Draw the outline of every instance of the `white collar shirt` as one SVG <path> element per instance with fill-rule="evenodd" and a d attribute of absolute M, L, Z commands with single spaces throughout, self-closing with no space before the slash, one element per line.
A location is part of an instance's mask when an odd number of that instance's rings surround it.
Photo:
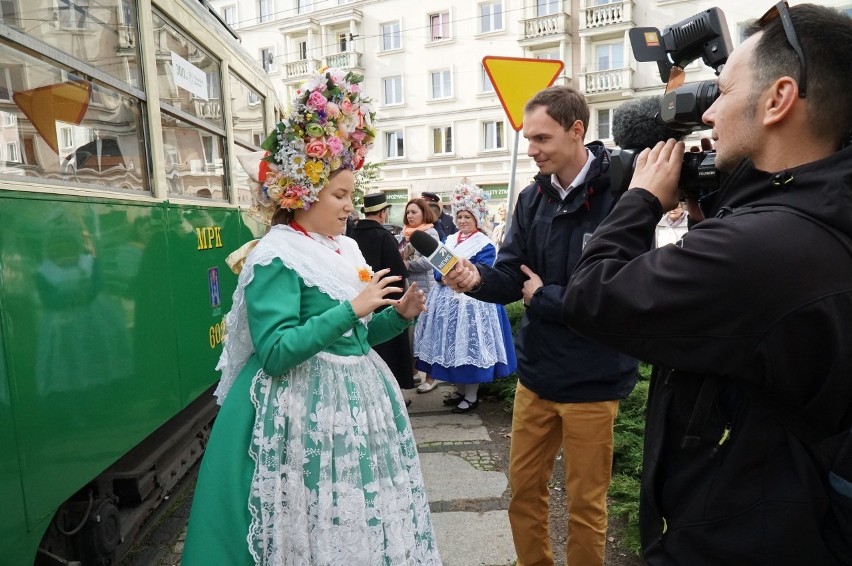
<path fill-rule="evenodd" d="M 587 161 L 574 179 L 567 188 L 563 187 L 555 173 L 551 175 L 551 184 L 559 193 L 561 200 L 565 200 L 568 194 L 575 188 L 583 184 L 587 175 L 591 165 L 594 160 L 594 156 L 587 148 Z"/>

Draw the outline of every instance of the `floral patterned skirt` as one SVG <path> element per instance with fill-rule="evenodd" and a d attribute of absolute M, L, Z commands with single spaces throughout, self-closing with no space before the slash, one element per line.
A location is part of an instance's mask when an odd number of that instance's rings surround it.
<path fill-rule="evenodd" d="M 282 565 L 338 565 L 355 566 L 440 565 L 416 446 L 401 393 L 383 360 L 373 350 L 366 356 L 343 356 L 321 353 L 276 379 L 259 370 L 250 384 L 255 416 L 249 453 L 255 464 L 248 504 L 251 515 L 248 537 L 249 551 L 257 564 Z"/>

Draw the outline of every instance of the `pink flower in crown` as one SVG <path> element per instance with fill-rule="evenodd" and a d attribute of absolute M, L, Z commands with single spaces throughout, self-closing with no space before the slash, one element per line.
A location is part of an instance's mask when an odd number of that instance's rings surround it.
<path fill-rule="evenodd" d="M 351 133 L 349 137 L 351 141 L 360 144 L 363 142 L 366 136 L 365 132 L 362 130 L 357 130 L 357 129 Z"/>
<path fill-rule="evenodd" d="M 324 110 L 326 107 L 328 102 L 325 96 L 321 92 L 317 91 L 313 91 L 308 98 L 306 105 L 310 108 L 320 111 Z"/>
<path fill-rule="evenodd" d="M 356 83 L 357 84 L 352 84 L 349 89 L 351 93 L 356 94 L 362 92 L 361 85 Z"/>
<path fill-rule="evenodd" d="M 327 116 L 331 118 L 335 118 L 340 115 L 341 111 L 339 106 L 333 102 L 328 102 L 326 106 L 326 112 Z"/>
<path fill-rule="evenodd" d="M 335 137 L 331 137 L 326 142 L 332 156 L 339 156 L 345 150 L 343 142 L 339 138 Z"/>
<path fill-rule="evenodd" d="M 320 138 L 312 138 L 308 143 L 305 148 L 305 152 L 308 156 L 312 157 L 319 158 L 323 157 L 328 149 L 328 145 L 324 139 Z"/>
<path fill-rule="evenodd" d="M 352 114 L 354 108 L 352 102 L 348 99 L 344 98 L 340 103 L 340 109 L 343 113 L 347 115 Z"/>

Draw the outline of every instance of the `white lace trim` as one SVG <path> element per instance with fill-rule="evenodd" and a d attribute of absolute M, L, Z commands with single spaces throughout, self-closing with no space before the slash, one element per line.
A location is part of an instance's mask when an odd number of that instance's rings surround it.
<path fill-rule="evenodd" d="M 366 284 L 360 280 L 359 269 L 370 269 L 355 241 L 342 236 L 332 239 L 341 252 L 337 254 L 331 247 L 284 225 L 276 225 L 263 237 L 249 254 L 239 277 L 231 309 L 225 318 L 226 334 L 222 353 L 216 367 L 222 374 L 215 392 L 218 404 L 222 404 L 239 373 L 254 350 L 249 330 L 245 300 L 245 288 L 253 281 L 255 267 L 268 265 L 278 257 L 286 267 L 294 270 L 306 284 L 341 302 L 352 299 L 362 291 Z M 366 326 L 372 315 L 368 315 L 360 320 Z"/>

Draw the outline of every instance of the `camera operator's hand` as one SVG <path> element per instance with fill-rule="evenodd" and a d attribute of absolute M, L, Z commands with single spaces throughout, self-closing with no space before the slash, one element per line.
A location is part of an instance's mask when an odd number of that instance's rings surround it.
<path fill-rule="evenodd" d="M 684 143 L 670 139 L 665 142 L 659 142 L 653 149 L 644 149 L 637 159 L 634 173 L 629 188 L 643 188 L 649 191 L 660 201 L 664 212 L 674 209 L 678 203 L 678 183 L 683 160 Z"/>

